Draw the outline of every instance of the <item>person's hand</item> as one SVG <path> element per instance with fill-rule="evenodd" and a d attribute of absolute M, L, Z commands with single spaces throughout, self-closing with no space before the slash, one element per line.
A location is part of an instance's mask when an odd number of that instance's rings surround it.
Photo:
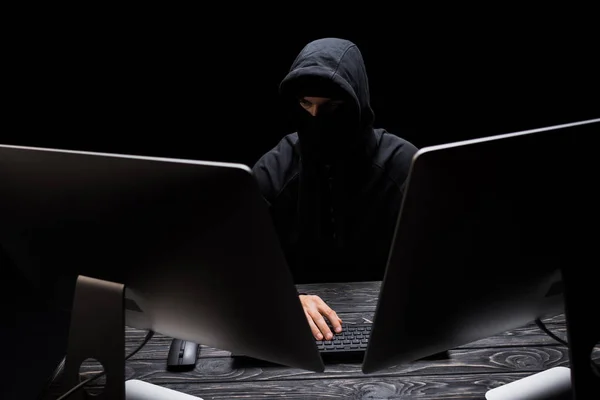
<path fill-rule="evenodd" d="M 342 320 L 337 315 L 319 296 L 313 295 L 299 295 L 300 300 L 314 337 L 318 340 L 332 340 L 334 336 L 329 327 L 324 317 L 326 317 L 330 322 L 336 333 L 340 333 L 342 330 Z"/>

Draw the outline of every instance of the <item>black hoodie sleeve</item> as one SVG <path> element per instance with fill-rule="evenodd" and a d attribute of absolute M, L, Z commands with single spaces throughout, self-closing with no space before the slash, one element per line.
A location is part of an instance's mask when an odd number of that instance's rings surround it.
<path fill-rule="evenodd" d="M 298 173 L 294 167 L 295 147 L 298 139 L 296 134 L 290 134 L 285 137 L 272 149 L 261 157 L 254 166 L 252 170 L 262 195 L 266 202 L 271 206 L 290 180 L 294 179 Z"/>
<path fill-rule="evenodd" d="M 261 194 L 269 206 L 272 215 L 273 213 L 273 204 L 289 182 L 299 175 L 295 167 L 295 147 L 298 139 L 296 134 L 290 134 L 285 137 L 272 149 L 261 157 L 254 166 L 252 170 L 259 187 Z M 308 295 L 304 292 L 298 292 L 298 295 Z"/>

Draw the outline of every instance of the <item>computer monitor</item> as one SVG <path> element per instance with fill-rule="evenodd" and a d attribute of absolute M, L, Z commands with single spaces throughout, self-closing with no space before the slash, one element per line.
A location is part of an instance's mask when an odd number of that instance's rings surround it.
<path fill-rule="evenodd" d="M 587 303 L 576 309 L 587 310 L 588 325 L 587 334 L 595 332 L 595 342 L 587 349 L 588 364 L 592 346 L 598 342 L 598 314 L 593 296 L 594 290 L 586 281 L 597 285 L 597 238 L 599 201 L 598 188 L 599 161 L 597 148 L 592 144 L 600 135 L 600 118 L 568 124 L 423 148 L 414 156 L 376 311 L 371 336 L 362 367 L 363 372 L 372 373 L 387 367 L 415 360 L 521 326 L 539 317 L 563 312 L 563 275 L 580 277 L 569 282 L 571 299 L 576 295 L 587 296 Z"/>
<path fill-rule="evenodd" d="M 264 201 L 249 168 L 244 165 L 63 150 L 0 145 L 0 247 L 13 264 L 44 286 L 52 286 L 73 296 L 77 276 L 90 277 L 83 283 L 96 285 L 92 290 L 102 290 L 102 282 L 108 282 L 107 289 L 115 288 L 110 282 L 125 285 L 125 320 L 127 325 L 289 366 L 320 372 L 324 367 L 305 316 Z M 104 315 L 95 315 L 95 320 L 109 319 L 119 311 L 107 309 Z M 103 302 L 96 296 L 98 307 Z"/>

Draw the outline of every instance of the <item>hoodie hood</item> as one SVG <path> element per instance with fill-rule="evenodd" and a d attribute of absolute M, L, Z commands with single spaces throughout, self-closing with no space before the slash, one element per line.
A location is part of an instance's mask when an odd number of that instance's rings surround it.
<path fill-rule="evenodd" d="M 300 155 L 306 169 L 318 168 L 322 165 L 341 166 L 362 169 L 375 147 L 375 140 L 373 129 L 374 114 L 370 104 L 370 97 L 367 73 L 362 55 L 357 46 L 348 40 L 333 38 L 325 38 L 310 42 L 301 51 L 293 63 L 290 71 L 280 84 L 280 93 L 284 99 L 290 103 L 293 117 L 297 125 Z M 313 117 L 299 105 L 298 99 L 305 96 L 337 98 L 344 100 L 343 106 L 330 113 L 320 113 Z"/>
<path fill-rule="evenodd" d="M 302 95 L 310 95 L 308 87 L 314 90 L 313 96 L 319 96 L 319 88 L 327 91 L 330 87 L 333 91 L 339 90 L 345 94 L 353 101 L 357 112 L 361 130 L 372 129 L 374 114 L 370 104 L 370 97 L 367 73 L 362 55 L 357 46 L 353 43 L 347 40 L 335 38 L 326 38 L 312 41 L 304 47 L 292 64 L 290 71 L 280 84 L 280 94 L 287 99 L 295 100 Z"/>

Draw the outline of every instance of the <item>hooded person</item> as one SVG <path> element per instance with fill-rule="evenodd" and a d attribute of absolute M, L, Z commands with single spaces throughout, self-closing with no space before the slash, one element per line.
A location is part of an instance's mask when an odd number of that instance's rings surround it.
<path fill-rule="evenodd" d="M 296 283 L 382 280 L 410 165 L 417 148 L 406 140 L 374 127 L 374 113 L 371 107 L 367 73 L 361 53 L 355 44 L 344 39 L 326 38 L 311 42 L 300 52 L 287 75 L 280 84 L 280 95 L 288 104 L 298 131 L 284 137 L 275 147 L 260 158 L 252 169 L 263 196 L 268 203 L 279 240 Z M 327 338 L 330 333 L 323 321 L 315 321 L 325 314 L 336 329 L 338 317 L 318 296 L 300 296 L 311 325 L 317 338 L 319 329 Z"/>

